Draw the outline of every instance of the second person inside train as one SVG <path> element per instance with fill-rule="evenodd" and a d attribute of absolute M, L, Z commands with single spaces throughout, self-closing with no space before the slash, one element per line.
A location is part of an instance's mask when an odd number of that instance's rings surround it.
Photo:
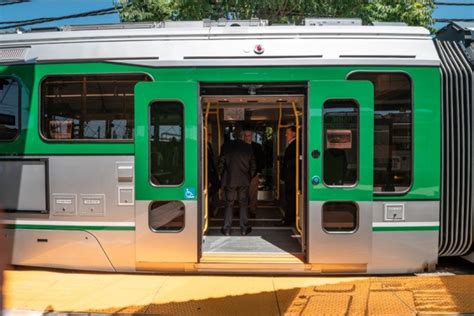
<path fill-rule="evenodd" d="M 296 135 L 297 131 L 295 126 L 288 126 L 285 132 L 286 147 L 280 172 L 283 183 L 284 181 L 285 201 L 285 213 L 284 218 L 280 221 L 280 226 L 291 226 L 295 225 L 296 215 L 296 145 Z"/>
<path fill-rule="evenodd" d="M 220 181 L 215 160 L 214 149 L 211 141 L 212 139 L 212 134 L 209 130 L 208 134 L 207 151 L 208 167 L 207 165 L 208 179 L 208 210 L 212 210 L 214 217 L 216 214 L 216 210 L 217 210 L 216 206 L 217 202 L 216 200 L 220 187 Z"/>

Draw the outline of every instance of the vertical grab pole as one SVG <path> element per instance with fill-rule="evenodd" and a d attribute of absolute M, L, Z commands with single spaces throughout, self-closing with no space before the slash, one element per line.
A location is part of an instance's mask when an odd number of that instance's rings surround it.
<path fill-rule="evenodd" d="M 217 103 L 216 112 L 217 129 L 218 141 L 218 147 L 217 149 L 218 157 L 220 157 L 221 151 L 221 133 L 220 114 L 220 105 L 221 104 Z M 219 200 L 223 199 L 222 198 L 222 192 L 219 188 L 218 194 L 219 196 Z M 219 176 L 220 178 L 220 175 Z"/>
<path fill-rule="evenodd" d="M 300 147 L 299 138 L 300 131 L 299 114 L 297 110 L 296 103 L 296 102 L 292 101 L 292 106 L 295 118 L 296 132 L 296 140 L 295 138 L 296 144 L 296 159 L 295 166 L 296 164 L 295 170 L 296 174 L 295 179 L 296 177 L 296 187 L 295 185 L 296 191 L 296 228 L 300 235 L 302 234 L 302 230 L 300 226 L 300 211 L 299 206 L 300 194 L 300 178 L 299 174 L 300 164 L 300 160 L 299 145 Z"/>
<path fill-rule="evenodd" d="M 276 180 L 277 184 L 276 187 L 276 197 L 279 201 L 280 197 L 280 161 L 279 157 L 280 153 L 280 132 L 282 116 L 282 105 L 283 104 L 279 103 L 279 113 L 277 131 L 277 155 L 276 153 L 277 161 Z"/>
<path fill-rule="evenodd" d="M 217 127 L 218 133 L 217 131 L 218 137 L 218 154 L 220 157 L 221 141 L 221 133 L 220 116 L 220 107 L 219 103 L 217 104 L 216 113 Z"/>
<path fill-rule="evenodd" d="M 205 161 L 204 176 L 205 184 L 203 192 L 204 192 L 204 222 L 203 233 L 207 233 L 206 232 L 208 228 L 208 212 L 209 214 L 208 206 L 208 202 L 209 198 L 208 193 L 209 192 L 208 187 L 209 183 L 208 174 L 208 138 L 208 119 L 210 107 L 210 102 L 207 102 L 206 105 L 205 117 L 204 130 L 205 135 L 204 136 L 205 145 L 204 148 L 204 163 Z"/>

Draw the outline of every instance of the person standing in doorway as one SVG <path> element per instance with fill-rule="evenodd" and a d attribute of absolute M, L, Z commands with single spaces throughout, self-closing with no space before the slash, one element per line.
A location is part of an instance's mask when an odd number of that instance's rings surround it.
<path fill-rule="evenodd" d="M 226 236 L 231 235 L 233 208 L 235 201 L 239 201 L 240 211 L 240 223 L 241 235 L 248 235 L 252 230 L 248 222 L 248 213 L 249 189 L 250 179 L 253 178 L 256 172 L 256 163 L 252 148 L 252 146 L 239 139 L 239 130 L 234 132 L 235 139 L 224 144 L 221 150 L 221 155 L 218 164 L 218 172 L 221 178 L 221 184 L 224 189 L 225 201 L 225 212 L 224 225 L 221 231 Z"/>
<path fill-rule="evenodd" d="M 286 145 L 281 171 L 281 177 L 285 185 L 285 190 L 284 194 L 285 198 L 285 215 L 280 224 L 282 226 L 291 226 L 295 225 L 296 215 L 296 135 L 297 131 L 295 126 L 288 126 L 285 132 Z"/>
<path fill-rule="evenodd" d="M 256 173 L 254 177 L 250 180 L 249 191 L 249 213 L 250 217 L 255 218 L 257 213 L 258 190 L 259 182 L 259 176 L 263 170 L 264 164 L 264 154 L 262 146 L 256 142 L 253 141 L 253 134 L 251 130 L 247 129 L 243 131 L 243 138 L 244 142 L 252 146 L 253 153 L 256 161 Z"/>

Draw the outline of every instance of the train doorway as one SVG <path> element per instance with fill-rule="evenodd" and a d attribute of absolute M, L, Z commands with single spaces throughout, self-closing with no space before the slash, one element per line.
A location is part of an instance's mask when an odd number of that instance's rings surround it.
<path fill-rule="evenodd" d="M 201 262 L 225 262 L 255 263 L 262 262 L 288 262 L 303 263 L 305 255 L 305 220 L 306 204 L 304 184 L 305 164 L 303 159 L 305 148 L 305 126 L 306 88 L 304 84 L 281 85 L 269 84 L 238 84 L 234 85 L 201 85 L 201 96 L 202 131 L 201 136 L 202 191 L 201 212 L 202 225 Z M 233 204 L 232 229 L 228 237 L 223 231 L 226 209 L 226 187 L 221 181 L 222 169 L 219 165 L 223 146 L 238 138 L 252 145 L 256 163 L 257 176 L 249 181 L 249 200 L 247 208 L 248 222 L 252 230 L 249 234 L 243 234 L 240 227 L 240 206 L 238 202 Z M 288 129 L 294 132 L 292 139 L 286 135 Z M 292 142 L 294 151 L 287 150 L 287 145 Z M 288 171 L 290 158 L 294 162 Z"/>

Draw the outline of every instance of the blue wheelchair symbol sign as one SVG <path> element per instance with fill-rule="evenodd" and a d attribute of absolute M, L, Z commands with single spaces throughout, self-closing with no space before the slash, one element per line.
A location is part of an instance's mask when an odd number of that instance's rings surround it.
<path fill-rule="evenodd" d="M 195 199 L 196 197 L 196 189 L 194 188 L 185 188 L 184 191 L 184 199 Z"/>

